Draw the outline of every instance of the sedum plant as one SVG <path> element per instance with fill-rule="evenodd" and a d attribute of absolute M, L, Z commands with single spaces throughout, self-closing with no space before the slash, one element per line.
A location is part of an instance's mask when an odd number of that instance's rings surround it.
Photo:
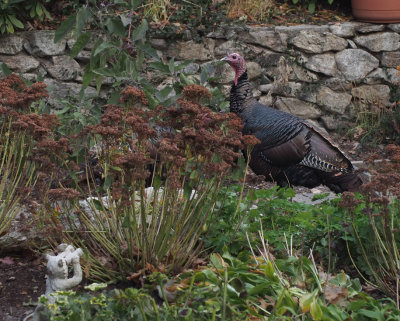
<path fill-rule="evenodd" d="M 21 204 L 27 200 L 32 188 L 37 181 L 37 164 L 33 161 L 34 153 L 35 143 L 47 136 L 46 128 L 42 126 L 47 119 L 30 112 L 32 103 L 42 98 L 47 96 L 44 83 L 36 83 L 29 88 L 21 78 L 13 74 L 0 80 L 0 100 L 2 103 L 0 107 L 0 235 L 6 234 L 11 223 L 22 205 Z"/>
<path fill-rule="evenodd" d="M 202 105 L 202 101 L 210 99 L 211 94 L 202 86 L 192 85 L 184 88 L 182 98 L 178 99 L 176 105 L 166 108 L 160 105 L 154 110 L 150 109 L 145 94 L 137 88 L 129 87 L 122 92 L 121 105 L 107 105 L 99 125 L 86 127 L 85 132 L 99 141 L 95 154 L 97 173 L 87 170 L 87 193 L 90 197 L 84 202 L 75 202 L 68 213 L 61 211 L 58 221 L 67 223 L 70 229 L 64 232 L 65 241 L 73 242 L 78 246 L 87 249 L 90 278 L 109 280 L 123 276 L 133 280 L 156 269 L 169 273 L 178 271 L 192 263 L 202 248 L 200 236 L 210 228 L 206 223 L 214 208 L 221 185 L 238 156 L 235 150 L 242 146 L 241 121 L 232 114 L 215 113 Z M 96 174 L 103 183 L 99 189 L 94 183 Z M 248 144 L 253 139 L 245 137 Z M 82 209 L 81 204 L 85 204 L 86 209 Z"/>

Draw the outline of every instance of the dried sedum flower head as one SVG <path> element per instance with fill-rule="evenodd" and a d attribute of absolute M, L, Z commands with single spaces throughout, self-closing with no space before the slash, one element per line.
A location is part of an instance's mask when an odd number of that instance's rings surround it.
<path fill-rule="evenodd" d="M 191 84 L 192 85 L 185 86 L 183 90 L 183 95 L 184 99 L 191 101 L 198 102 L 203 98 L 208 100 L 211 99 L 211 94 L 209 90 L 203 86 L 199 85 Z"/>
<path fill-rule="evenodd" d="M 12 74 L 7 77 L 0 80 L 0 104 L 21 110 L 28 110 L 32 102 L 36 101 L 41 98 L 45 98 L 49 96 L 46 90 L 46 84 L 42 82 L 34 83 L 30 88 L 26 85 L 22 78 L 21 78 L 15 74 Z"/>

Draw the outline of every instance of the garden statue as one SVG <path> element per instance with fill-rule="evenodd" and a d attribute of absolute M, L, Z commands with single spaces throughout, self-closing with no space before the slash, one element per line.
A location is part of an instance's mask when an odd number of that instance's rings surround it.
<path fill-rule="evenodd" d="M 82 271 L 80 263 L 80 258 L 83 254 L 83 251 L 79 248 L 75 250 L 72 245 L 60 244 L 57 248 L 58 255 L 46 254 L 47 264 L 47 271 L 46 290 L 45 295 L 48 299 L 50 303 L 55 303 L 55 298 L 50 294 L 59 291 L 66 291 L 79 284 L 82 280 Z M 45 306 L 39 303 L 34 312 L 31 316 L 34 321 L 44 321 L 48 319 L 43 312 L 45 311 Z M 71 264 L 73 268 L 73 276 L 68 279 L 68 268 Z"/>

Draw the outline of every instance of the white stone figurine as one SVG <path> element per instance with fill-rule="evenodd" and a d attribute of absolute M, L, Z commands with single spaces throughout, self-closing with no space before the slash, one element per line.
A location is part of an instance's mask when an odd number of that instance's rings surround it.
<path fill-rule="evenodd" d="M 79 284 L 82 280 L 82 271 L 80 263 L 80 258 L 83 254 L 83 252 L 79 247 L 75 250 L 72 245 L 60 244 L 57 248 L 58 255 L 46 254 L 47 264 L 47 271 L 46 290 L 45 295 L 51 304 L 55 302 L 55 298 L 49 294 L 59 291 L 69 290 Z M 42 312 L 46 309 L 42 304 L 39 303 L 33 314 L 27 317 L 32 317 L 32 321 L 43 321 L 48 320 Z M 73 276 L 68 279 L 68 266 L 72 265 L 73 269 Z"/>

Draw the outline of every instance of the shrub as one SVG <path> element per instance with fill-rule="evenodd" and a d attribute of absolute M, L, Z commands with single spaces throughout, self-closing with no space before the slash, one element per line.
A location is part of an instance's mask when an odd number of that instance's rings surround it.
<path fill-rule="evenodd" d="M 82 211 L 77 202 L 73 204 L 70 214 L 61 212 L 58 220 L 62 222 L 69 221 L 70 231 L 65 231 L 64 238 L 88 250 L 88 264 L 92 278 L 107 279 L 120 276 L 129 276 L 132 280 L 155 269 L 160 269 L 166 272 L 176 271 L 191 264 L 201 248 L 200 235 L 208 228 L 205 224 L 213 211 L 221 184 L 238 156 L 234 149 L 241 148 L 241 121 L 232 114 L 214 113 L 199 102 L 211 96 L 206 88 L 195 85 L 184 87 L 183 94 L 175 106 L 167 108 L 159 106 L 154 110 L 149 109 L 145 93 L 131 86 L 123 91 L 120 105 L 107 105 L 99 125 L 85 127 L 84 132 L 99 141 L 97 157 L 104 185 L 97 189 L 88 173 L 88 211 Z"/>
<path fill-rule="evenodd" d="M 42 121 L 46 119 L 30 112 L 32 103 L 42 98 L 48 96 L 43 83 L 37 83 L 29 87 L 20 78 L 14 74 L 0 80 L 0 99 L 1 103 L 0 112 L 0 235 L 4 235 L 7 231 L 11 222 L 23 204 L 27 202 L 33 188 L 38 179 L 37 174 L 37 165 L 33 160 L 35 153 L 35 143 L 46 137 L 48 128 L 44 127 Z"/>

